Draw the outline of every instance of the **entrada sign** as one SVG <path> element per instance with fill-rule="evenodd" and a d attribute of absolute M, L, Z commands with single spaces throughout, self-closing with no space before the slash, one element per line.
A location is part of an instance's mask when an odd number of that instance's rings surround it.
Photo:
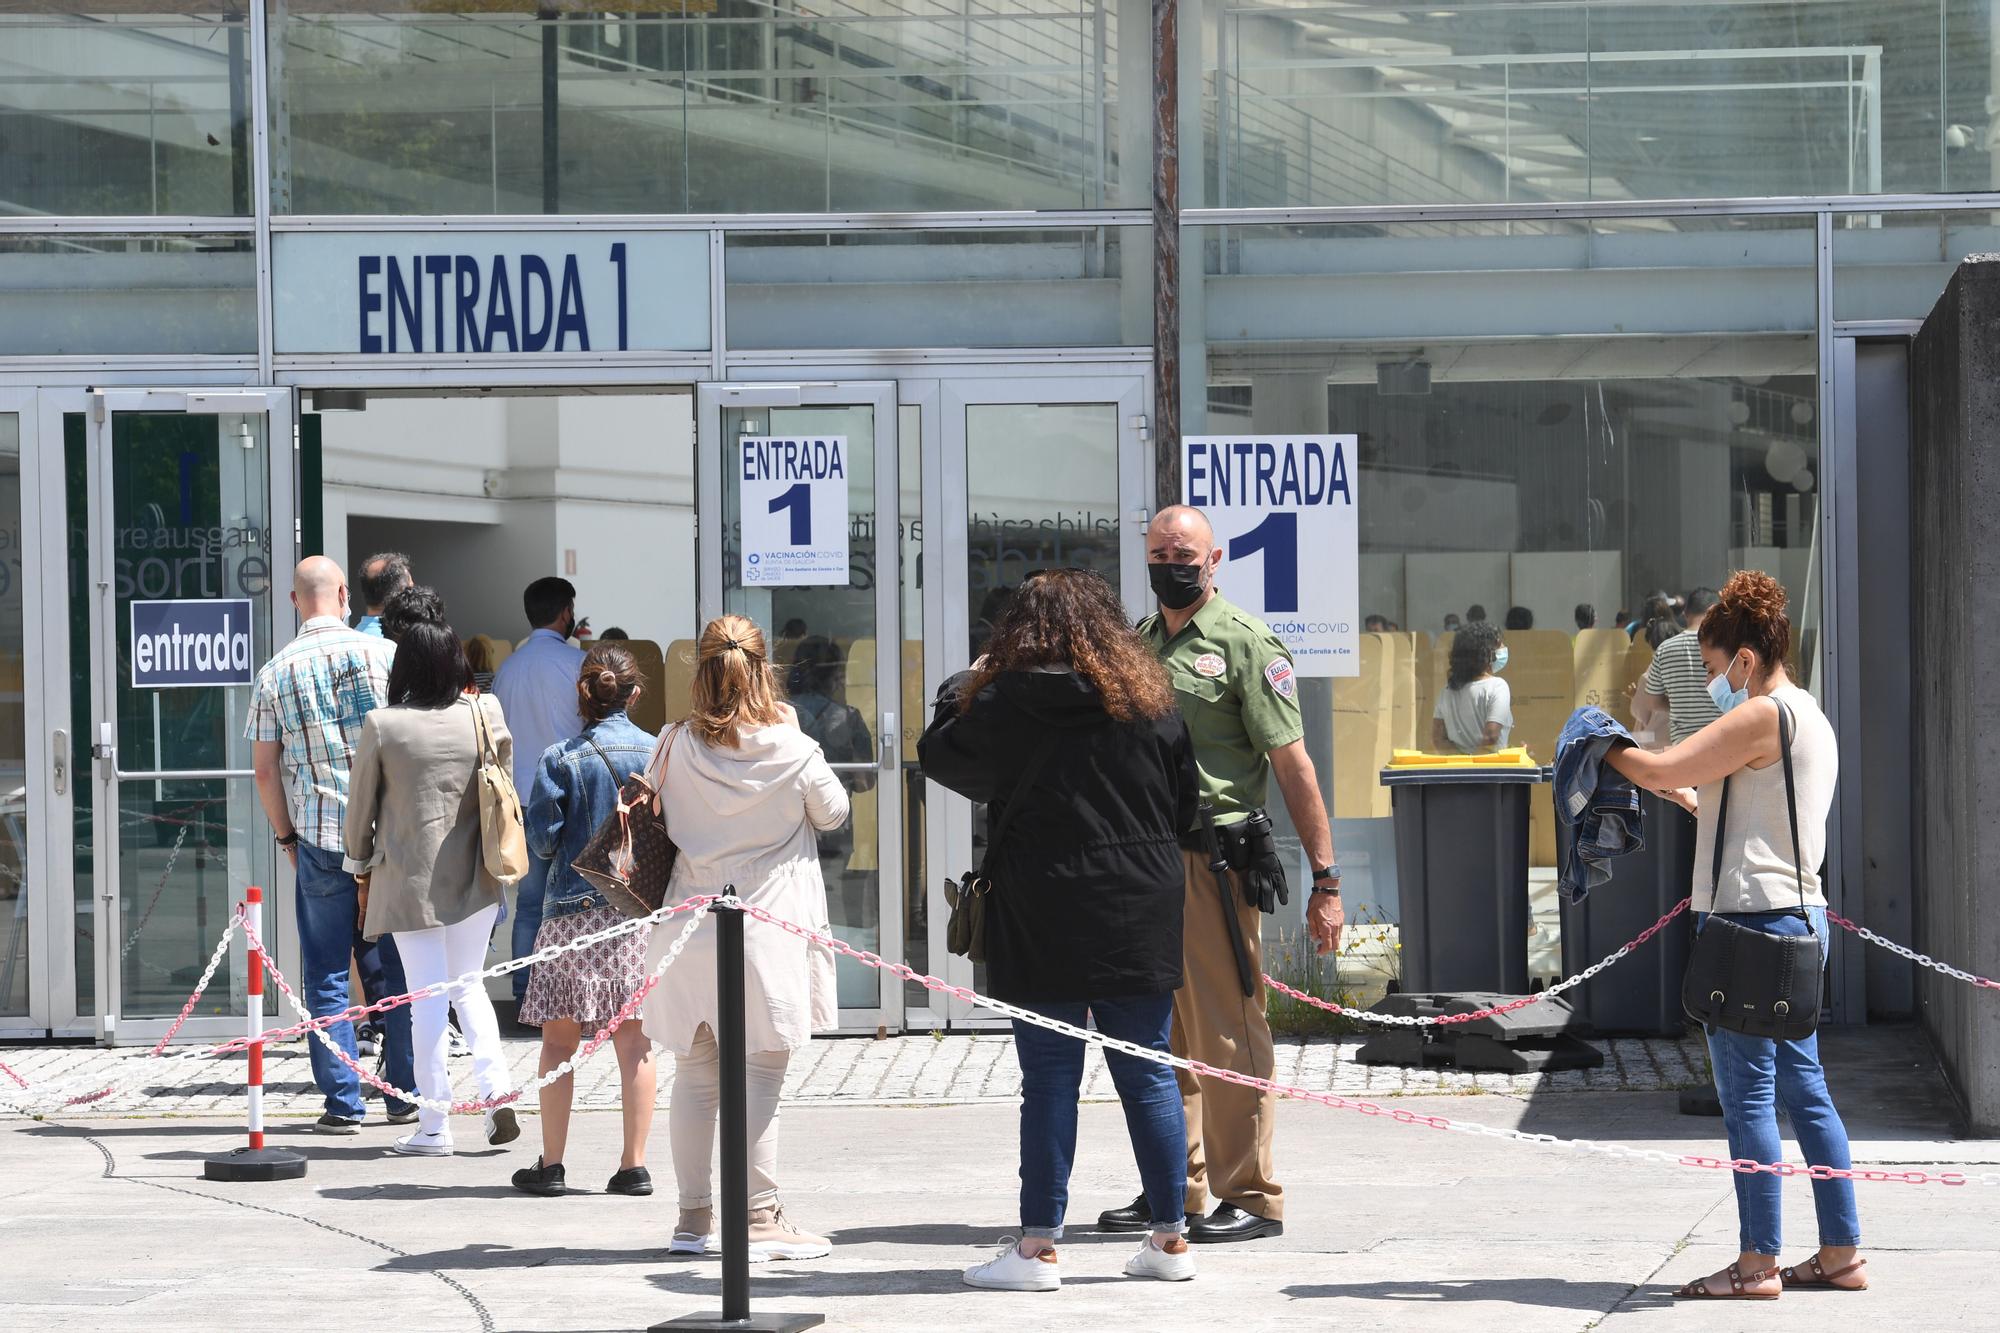
<path fill-rule="evenodd" d="M 137 689 L 251 684 L 255 678 L 252 641 L 252 601 L 244 599 L 130 601 L 132 688 Z"/>
<path fill-rule="evenodd" d="M 468 356 L 707 350 L 709 343 L 708 239 L 703 232 L 528 232 L 434 229 L 417 231 L 283 231 L 274 238 L 275 335 L 278 354 Z"/>

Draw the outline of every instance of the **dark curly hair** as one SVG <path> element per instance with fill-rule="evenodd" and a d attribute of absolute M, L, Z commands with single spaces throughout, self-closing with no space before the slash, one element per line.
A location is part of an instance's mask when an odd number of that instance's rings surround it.
<path fill-rule="evenodd" d="M 1732 654 L 1747 646 L 1757 653 L 1766 668 L 1786 663 L 1791 645 L 1791 629 L 1786 612 L 1788 595 L 1776 579 L 1759 571 L 1741 570 L 1732 574 L 1721 590 L 1719 603 L 1704 617 L 1699 632 L 1699 642 L 1706 646 L 1718 647 Z"/>
<path fill-rule="evenodd" d="M 1448 688 L 1460 689 L 1489 672 L 1502 637 L 1500 630 L 1489 621 L 1480 620 L 1467 622 L 1453 637 L 1449 656 Z"/>
<path fill-rule="evenodd" d="M 1163 666 L 1127 621 L 1116 592 L 1102 576 L 1090 571 L 1063 568 L 1033 575 L 1018 588 L 959 701 L 960 710 L 969 709 L 975 696 L 1002 673 L 1052 665 L 1065 666 L 1083 676 L 1099 692 L 1108 715 L 1119 720 L 1163 718 L 1175 708 L 1174 694 Z"/>

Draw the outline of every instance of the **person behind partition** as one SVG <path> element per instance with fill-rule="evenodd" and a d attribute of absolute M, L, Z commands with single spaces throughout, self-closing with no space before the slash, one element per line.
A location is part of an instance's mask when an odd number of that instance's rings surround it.
<path fill-rule="evenodd" d="M 987 806 L 996 835 L 986 929 L 986 986 L 999 1000 L 1163 1054 L 1170 1053 L 1174 994 L 1183 982 L 1184 873 L 1179 834 L 1196 822 L 1199 791 L 1192 746 L 1164 667 L 1125 620 L 1116 593 L 1101 576 L 1079 569 L 1033 574 L 1022 584 L 978 666 L 945 682 L 919 749 L 927 778 Z M 1015 1019 L 1012 1033 L 1024 1084 L 1020 1120 L 1020 1236 L 962 1276 L 970 1286 L 1003 1290 L 1052 1290 L 1060 1285 L 1057 1243 L 1063 1233 L 1086 1052 L 1079 1040 Z M 1150 1236 L 1123 1266 L 1128 1276 L 1178 1281 L 1196 1275 L 1184 1230 L 1186 1123 L 1173 1069 L 1115 1049 L 1105 1052 L 1144 1184 Z"/>
<path fill-rule="evenodd" d="M 1721 599 L 1714 588 L 1699 587 L 1689 593 L 1686 602 L 1689 618 L 1688 630 L 1661 641 L 1633 696 L 1634 719 L 1651 729 L 1661 713 L 1665 712 L 1671 744 L 1683 742 L 1721 715 L 1707 688 L 1707 676 L 1700 645 L 1700 626 Z"/>
<path fill-rule="evenodd" d="M 709 622 L 699 637 L 688 719 L 662 734 L 652 770 L 660 775 L 662 810 L 679 851 L 667 896 L 669 903 L 733 889 L 738 897 L 781 918 L 824 931 L 829 915 L 815 832 L 839 827 L 849 817 L 849 797 L 816 743 L 799 729 L 797 713 L 782 700 L 762 629 L 744 616 L 726 615 Z M 747 925 L 744 1028 L 748 1058 L 749 1246 L 753 1259 L 806 1259 L 828 1255 L 831 1243 L 792 1224 L 780 1200 L 777 1170 L 779 1100 L 789 1060 L 818 1031 L 831 1030 L 839 1019 L 832 952 L 773 927 Z M 644 1025 L 653 1040 L 677 1057 L 668 1119 L 680 1210 L 669 1252 L 714 1253 L 719 1249 L 710 1166 L 720 1102 L 715 923 L 710 916 L 644 1001 Z M 646 968 L 649 976 L 684 927 L 672 918 L 653 929 Z"/>
<path fill-rule="evenodd" d="M 619 926 L 626 917 L 571 866 L 603 821 L 616 812 L 623 782 L 648 766 L 657 738 L 630 721 L 629 710 L 643 692 L 639 672 L 631 653 L 618 642 L 601 642 L 587 651 L 575 687 L 585 730 L 546 749 L 525 809 L 527 838 L 533 856 L 548 863 L 543 918 L 532 947 L 537 954 Z M 545 1076 L 576 1054 L 585 1034 L 595 1034 L 617 1015 L 643 982 L 646 934 L 636 930 L 559 955 L 535 967 L 518 1021 L 542 1029 L 539 1073 Z M 650 1195 L 654 1190 L 645 1157 L 656 1093 L 651 1043 L 637 1014 L 612 1031 L 620 1071 L 623 1142 L 619 1167 L 604 1189 L 611 1194 Z M 550 1196 L 564 1194 L 574 1078 L 565 1078 L 543 1087 L 539 1098 L 543 1150 L 534 1164 L 513 1173 L 512 1184 L 527 1194 Z"/>
<path fill-rule="evenodd" d="M 1522 606 L 1513 606 L 1505 613 L 1504 624 L 1505 631 L 1528 631 L 1534 628 L 1534 618 L 1531 610 Z"/>
<path fill-rule="evenodd" d="M 1821 876 L 1839 761 L 1836 735 L 1812 694 L 1794 684 L 1785 666 L 1793 638 L 1783 588 L 1767 574 L 1741 570 L 1730 577 L 1696 631 L 1709 691 L 1721 717 L 1663 753 L 1622 746 L 1605 757 L 1624 777 L 1696 812 L 1699 824 L 1691 890 L 1698 933 L 1715 913 L 1742 927 L 1780 936 L 1817 935 L 1823 969 L 1828 937 L 1827 903 Z M 1792 1042 L 1716 1028 L 1708 1034 L 1708 1050 L 1732 1158 L 1776 1165 L 1785 1160 L 1776 1111 L 1782 1106 L 1809 1166 L 1851 1170 L 1849 1138 L 1828 1089 L 1815 1034 Z M 1770 1299 L 1794 1288 L 1866 1289 L 1853 1182 L 1844 1178 L 1812 1180 L 1819 1247 L 1803 1264 L 1780 1268 L 1783 1180 L 1772 1173 L 1733 1174 L 1739 1224 L 1739 1255 L 1727 1268 L 1678 1289 L 1682 1299 Z M 1789 715 L 1796 794 L 1796 850 L 1782 754 L 1781 711 Z M 1718 861 L 1715 842 L 1719 823 L 1726 829 Z"/>
<path fill-rule="evenodd" d="M 1596 608 L 1591 603 L 1580 603 L 1575 606 L 1573 614 L 1576 626 L 1579 631 L 1586 631 L 1596 628 L 1598 615 Z"/>
<path fill-rule="evenodd" d="M 421 989 L 483 968 L 504 888 L 488 871 L 483 854 L 478 775 L 487 741 L 503 767 L 512 760 L 513 740 L 498 701 L 472 691 L 461 640 L 450 626 L 418 622 L 403 633 L 389 677 L 387 706 L 369 714 L 357 744 L 344 828 L 345 869 L 361 878 L 364 933 L 371 939 L 393 936 L 411 989 Z M 411 1004 L 417 1090 L 424 1098 L 448 1103 L 452 1096 L 447 1061 L 447 1009 L 455 1010 L 472 1055 L 474 1084 L 483 1099 L 504 1094 L 513 1088 L 494 1011 L 483 984 L 476 982 Z M 410 1156 L 449 1156 L 455 1149 L 446 1111 L 422 1106 L 415 1132 L 395 1141 L 395 1150 Z M 490 1145 L 510 1143 L 521 1132 L 512 1106 L 485 1111 L 485 1138 Z"/>
<path fill-rule="evenodd" d="M 1434 752 L 1473 754 L 1490 752 L 1506 746 L 1514 721 L 1511 709 L 1511 690 L 1501 675 L 1508 663 L 1508 649 L 1500 630 L 1484 620 L 1467 623 L 1453 638 L 1449 655 L 1447 684 L 1438 697 L 1433 716 L 1432 745 Z"/>

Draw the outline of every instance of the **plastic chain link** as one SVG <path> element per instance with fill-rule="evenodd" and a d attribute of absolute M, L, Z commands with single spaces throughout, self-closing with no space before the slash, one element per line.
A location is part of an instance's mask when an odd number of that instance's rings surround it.
<path fill-rule="evenodd" d="M 1365 1022 L 1406 1027 L 1444 1026 L 1468 1023 L 1521 1010 L 1582 985 L 1646 944 L 1690 906 L 1690 899 L 1684 898 L 1646 930 L 1611 954 L 1583 971 L 1540 992 L 1501 1005 L 1466 1013 L 1441 1016 L 1417 1016 L 1382 1014 L 1345 1006 L 1310 995 L 1265 974 L 1263 979 L 1270 989 L 1319 1009 Z"/>
<path fill-rule="evenodd" d="M 357 1076 L 392 1100 L 447 1114 L 474 1114 L 510 1104 L 568 1076 L 606 1043 L 617 1028 L 637 1012 L 644 999 L 678 958 L 702 923 L 702 915 L 693 915 L 657 965 L 614 1016 L 573 1056 L 526 1085 L 506 1092 L 460 1102 L 423 1096 L 411 1090 L 398 1089 L 361 1064 L 336 1043 L 323 1025 L 315 1025 L 305 1004 L 265 953 L 266 972 L 292 1008 L 306 1020 L 312 1035 Z M 483 984 L 485 979 L 516 969 L 498 967 L 464 974 L 455 980 L 411 994 L 424 996 Z M 577 940 L 544 952 L 549 958 L 575 949 L 593 937 L 581 937 Z"/>
<path fill-rule="evenodd" d="M 1832 921 L 1868 942 L 1875 944 L 1914 963 L 1952 978 L 1982 988 L 2000 990 L 2000 981 L 1979 976 L 1937 961 L 1929 956 L 1887 939 L 1830 910 L 1827 914 Z"/>
<path fill-rule="evenodd" d="M 1962 1185 L 1974 1182 L 2000 1187 L 2000 1172 L 1975 1177 L 1960 1173 L 1896 1172 L 1721 1159 L 1505 1129 L 1348 1099 L 1334 1094 L 1297 1088 L 1111 1038 L 975 992 L 857 948 L 826 933 L 787 920 L 751 904 L 732 899 L 719 902 L 719 908 L 739 910 L 751 918 L 911 983 L 1099 1047 L 1146 1061 L 1286 1097 L 1413 1126 L 1674 1166 L 1826 1179 L 1917 1184 Z"/>

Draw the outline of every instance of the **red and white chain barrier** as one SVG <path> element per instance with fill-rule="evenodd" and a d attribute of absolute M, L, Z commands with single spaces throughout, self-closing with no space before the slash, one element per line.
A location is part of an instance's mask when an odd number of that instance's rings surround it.
<path fill-rule="evenodd" d="M 1828 914 L 1830 920 L 1868 942 L 1879 946 L 1921 966 L 1957 980 L 1981 988 L 2000 990 L 2000 981 L 1979 976 L 1937 961 L 1929 956 L 1887 939 L 1864 927 L 1830 910 Z"/>
<path fill-rule="evenodd" d="M 717 906 L 744 912 L 747 916 L 899 979 L 1099 1047 L 1158 1064 L 1284 1097 L 1433 1129 L 1681 1167 L 1818 1179 L 1958 1186 L 1975 1183 L 2000 1187 L 2000 1172 L 1979 1174 L 1845 1169 L 1789 1163 L 1765 1164 L 1749 1159 L 1723 1159 L 1500 1128 L 1358 1101 L 1334 1094 L 1295 1087 L 1115 1039 L 972 991 L 855 947 L 827 933 L 792 922 L 746 902 L 724 898 Z"/>

